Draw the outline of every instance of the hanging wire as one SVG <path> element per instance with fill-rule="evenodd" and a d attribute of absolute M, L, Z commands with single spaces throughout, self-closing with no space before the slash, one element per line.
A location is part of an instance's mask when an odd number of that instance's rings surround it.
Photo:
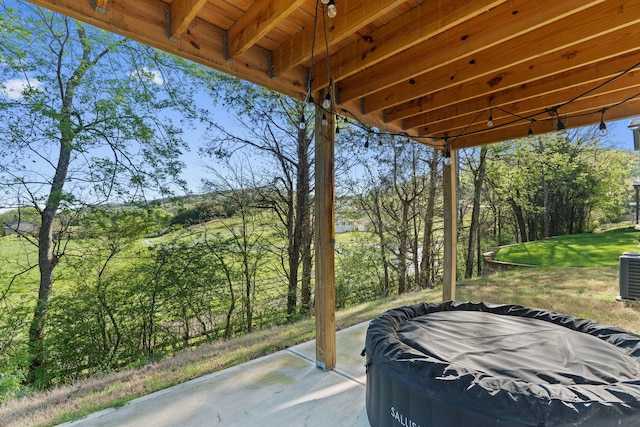
<path fill-rule="evenodd" d="M 309 70 L 307 85 L 307 93 L 305 97 L 305 102 L 309 102 L 313 101 L 312 94 L 312 82 L 314 59 L 315 45 L 317 33 L 317 29 L 318 7 L 320 0 L 316 0 L 316 4 L 315 11 L 313 32 L 312 41 L 311 54 Z"/>
<path fill-rule="evenodd" d="M 360 123 L 356 115 L 342 108 L 341 114 L 345 123 L 354 124 L 371 135 L 380 136 L 395 136 L 418 140 L 428 140 L 430 145 L 436 146 L 444 149 L 451 141 L 458 138 L 471 136 L 487 132 L 487 128 L 469 132 L 468 130 L 485 112 L 480 112 L 457 136 L 412 135 L 407 132 L 376 131 Z M 525 121 L 529 122 L 528 136 L 533 136 L 533 124 L 541 120 L 535 118 L 545 114 L 553 114 L 559 119 L 557 110 L 570 104 L 590 94 L 595 92 L 639 67 L 639 62 L 592 88 L 574 97 L 569 100 L 540 112 L 525 116 L 514 113 L 497 106 L 491 107 L 515 118 L 516 119 L 491 127 L 491 130 L 505 127 Z M 639 92 L 619 102 L 595 111 L 565 116 L 565 120 L 572 118 L 589 116 L 597 112 L 601 113 L 640 97 Z M 329 49 L 327 34 L 326 17 L 323 17 L 327 70 L 329 78 L 329 90 L 335 96 L 335 89 L 331 73 Z M 347 114 L 355 120 L 355 124 L 347 119 Z M 317 21 L 317 12 L 318 0 L 316 0 L 316 19 Z M 309 81 L 309 95 L 311 91 L 311 81 Z M 315 43 L 315 21 L 314 24 L 314 38 L 313 43 Z M 313 64 L 313 51 L 312 53 L 312 66 Z"/>

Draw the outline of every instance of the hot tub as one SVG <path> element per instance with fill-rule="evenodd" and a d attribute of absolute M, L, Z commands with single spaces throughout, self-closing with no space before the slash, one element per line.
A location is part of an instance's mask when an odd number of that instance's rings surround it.
<path fill-rule="evenodd" d="M 423 303 L 391 310 L 372 321 L 367 332 L 365 349 L 367 361 L 366 408 L 371 427 L 444 427 L 467 426 L 475 427 L 496 426 L 506 427 L 535 426 L 640 426 L 640 335 L 587 320 L 548 311 L 513 305 L 493 305 L 482 303 L 447 302 L 440 304 Z"/>

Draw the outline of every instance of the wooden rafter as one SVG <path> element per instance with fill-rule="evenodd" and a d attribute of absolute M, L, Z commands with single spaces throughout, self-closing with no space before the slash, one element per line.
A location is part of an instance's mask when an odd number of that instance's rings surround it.
<path fill-rule="evenodd" d="M 340 50 L 330 58 L 333 81 L 339 81 L 354 75 L 403 51 L 409 45 L 420 43 L 438 34 L 446 31 L 507 0 L 473 0 L 464 2 L 461 5 L 459 0 L 449 0 L 441 2 L 426 2 L 420 5 L 367 35 L 362 37 L 352 44 Z M 320 60 L 314 69 L 313 81 L 315 90 L 328 86 L 327 66 L 326 59 Z"/>
<path fill-rule="evenodd" d="M 525 101 L 535 97 L 549 100 L 546 105 L 554 105 L 559 103 L 556 96 L 558 90 L 575 86 L 595 85 L 595 82 L 613 78 L 625 70 L 634 67 L 640 60 L 640 49 L 623 54 L 617 55 L 594 63 L 590 62 L 583 66 L 582 58 L 589 56 L 583 54 L 578 64 L 572 62 L 566 71 L 557 74 L 543 75 L 536 73 L 539 78 L 527 80 L 525 84 L 509 85 L 507 81 L 497 89 L 486 88 L 482 89 L 482 82 L 474 81 L 460 85 L 449 91 L 438 92 L 405 103 L 386 110 L 386 117 L 388 121 L 403 120 L 406 128 L 415 128 L 459 116 L 466 116 L 485 109 L 489 106 L 506 106 L 519 101 Z M 465 101 L 461 103 L 451 101 L 452 99 Z"/>
<path fill-rule="evenodd" d="M 403 132 L 421 142 L 440 146 L 443 136 L 458 133 L 494 105 L 531 112 L 550 108 L 565 95 L 576 93 L 591 81 L 602 81 L 624 70 L 623 64 L 639 63 L 640 3 L 629 0 L 336 0 L 338 15 L 331 19 L 313 13 L 326 10 L 314 0 L 129 0 L 94 0 L 87 2 L 68 0 L 30 0 L 35 3 L 297 98 L 304 97 L 311 79 L 314 93 L 327 86 L 330 78 L 336 83 L 336 109 L 353 118 L 390 132 Z M 486 131 L 488 138 L 499 140 L 511 137 L 513 133 L 500 129 Z M 632 84 L 618 91 L 610 89 L 623 99 L 634 89 Z M 594 111 L 607 106 L 598 104 L 605 97 L 590 97 Z M 330 55 L 328 63 L 324 35 L 325 20 Z M 96 13 L 96 7 L 109 8 L 109 13 Z M 309 77 L 313 44 L 314 66 Z M 612 113 L 611 119 L 623 117 Z"/>
<path fill-rule="evenodd" d="M 231 27 L 228 31 L 228 57 L 235 58 L 244 53 L 252 46 L 273 29 L 294 10 L 300 7 L 307 0 L 271 0 L 267 1 L 256 1 Z"/>
<path fill-rule="evenodd" d="M 500 108 L 521 116 L 529 116 L 535 111 L 547 108 L 551 105 L 560 105 L 602 85 L 594 95 L 636 87 L 635 81 L 638 77 L 639 72 L 631 72 L 613 81 L 621 72 L 637 64 L 639 51 L 627 56 L 626 62 L 618 58 L 589 66 L 574 71 L 583 78 L 578 82 L 573 78 L 575 74 L 572 70 L 565 73 L 544 78 L 521 87 L 514 87 L 493 94 L 490 98 L 485 96 L 469 99 L 462 108 L 452 104 L 442 107 L 405 119 L 404 123 L 407 128 L 422 127 L 422 133 L 441 133 L 456 134 L 455 130 L 463 128 L 473 122 L 479 111 L 487 110 L 490 104 L 498 112 Z"/>
<path fill-rule="evenodd" d="M 330 45 L 352 35 L 356 30 L 392 10 L 407 0 L 346 0 L 340 7 L 340 18 L 331 19 L 327 24 L 328 28 L 327 41 Z M 323 33 L 324 14 L 318 23 L 318 29 L 311 25 L 289 39 L 273 52 L 274 75 L 279 76 L 286 71 L 308 60 L 312 54 L 312 46 L 314 46 L 314 55 L 326 51 Z"/>
<path fill-rule="evenodd" d="M 174 40 L 178 40 L 187 29 L 191 23 L 196 17 L 198 13 L 206 3 L 208 0 L 173 0 L 170 6 L 171 20 L 171 33 L 170 37 Z"/>
<path fill-rule="evenodd" d="M 530 123 L 522 121 L 506 127 L 495 127 L 492 129 L 486 129 L 486 124 L 474 134 L 471 129 L 463 136 L 451 139 L 452 147 L 459 148 L 464 148 L 493 143 L 498 138 L 505 140 L 521 138 L 527 136 Z M 565 110 L 561 109 L 560 114 L 567 128 L 574 128 L 592 125 L 599 122 L 601 118 L 601 113 L 590 108 L 591 113 L 584 112 L 579 116 L 570 116 L 573 112 L 572 107 Z M 633 99 L 607 110 L 606 115 L 606 120 L 614 120 L 622 118 L 635 116 L 640 108 L 640 99 Z M 549 133 L 556 131 L 556 120 L 549 114 L 547 120 L 536 121 L 533 125 L 533 129 L 534 135 Z"/>
<path fill-rule="evenodd" d="M 588 83 L 598 77 L 602 79 L 613 78 L 640 63 L 640 51 L 633 37 L 624 36 L 629 32 L 622 31 L 617 39 L 619 42 L 609 48 L 611 57 L 606 57 L 601 61 L 596 60 L 603 57 L 597 53 L 603 48 L 596 39 L 592 48 L 586 48 L 578 55 L 571 49 L 553 53 L 543 58 L 542 66 L 532 69 L 525 64 L 521 64 L 503 77 L 493 88 L 488 86 L 485 79 L 476 79 L 462 84 L 451 90 L 436 91 L 428 96 L 428 102 L 422 104 L 421 108 L 425 111 L 448 107 L 448 111 L 455 110 L 455 116 L 465 113 L 472 115 L 493 105 L 501 105 L 505 102 L 525 102 L 532 97 L 536 97 L 549 107 L 565 102 L 574 96 L 562 98 L 560 94 L 569 86 Z M 423 117 L 412 117 L 404 120 L 404 127 L 411 128 L 422 126 L 429 126 L 430 120 L 425 121 Z M 469 116 L 459 119 L 458 128 L 469 124 Z M 503 92 L 508 94 L 506 98 L 501 99 Z M 597 84 L 593 84 L 583 90 L 588 90 Z M 475 105 L 476 109 L 472 111 L 468 108 Z M 556 73 L 558 69 L 567 71 Z"/>
<path fill-rule="evenodd" d="M 432 87 L 452 86 L 462 82 L 466 75 L 484 76 L 501 69 L 503 63 L 521 63 L 547 52 L 559 49 L 563 44 L 578 43 L 581 33 L 573 33 L 575 14 L 566 22 L 560 18 L 577 8 L 584 10 L 585 0 L 568 0 L 560 2 L 553 0 L 546 0 L 537 3 L 528 10 L 520 10 L 514 15 L 513 5 L 507 2 L 492 13 L 479 16 L 450 32 L 432 38 L 401 53 L 385 63 L 383 67 L 371 67 L 360 75 L 339 83 L 342 88 L 340 99 L 346 101 L 366 96 L 365 108 L 368 112 L 381 109 L 381 98 L 395 105 L 407 100 L 408 94 L 429 93 Z M 539 35 L 551 31 L 570 32 L 566 37 L 544 38 Z M 490 32 L 481 30 L 491 26 L 494 19 L 500 22 L 500 28 Z M 376 84 L 360 85 L 353 84 L 355 77 Z M 588 9 L 584 14 L 594 17 Z M 393 100 L 386 100 L 390 93 Z M 414 58 L 425 58 L 419 62 Z M 423 91 L 421 84 L 426 86 Z"/>

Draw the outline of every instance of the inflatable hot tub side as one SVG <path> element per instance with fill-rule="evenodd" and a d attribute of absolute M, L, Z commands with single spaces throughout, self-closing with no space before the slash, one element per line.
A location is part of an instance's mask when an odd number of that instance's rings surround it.
<path fill-rule="evenodd" d="M 371 321 L 367 332 L 365 350 L 367 360 L 366 409 L 371 427 L 450 427 L 463 426 L 486 427 L 557 426 L 640 426 L 640 335 L 591 321 L 548 311 L 519 306 L 451 301 L 439 304 L 423 303 L 391 310 Z M 531 367 L 523 366 L 522 360 L 533 362 Z M 554 365 L 553 352 L 561 362 Z M 482 346 L 497 345 L 496 351 Z M 471 347 L 464 347 L 469 340 Z"/>

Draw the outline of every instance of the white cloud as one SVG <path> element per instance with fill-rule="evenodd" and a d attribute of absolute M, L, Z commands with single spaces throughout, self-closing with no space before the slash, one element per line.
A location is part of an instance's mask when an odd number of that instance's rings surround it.
<path fill-rule="evenodd" d="M 143 78 L 154 84 L 159 85 L 165 84 L 160 72 L 156 70 L 150 70 L 145 68 L 138 70 L 131 73 L 132 77 L 137 78 Z"/>
<path fill-rule="evenodd" d="M 22 98 L 22 94 L 25 89 L 30 88 L 36 89 L 41 86 L 41 83 L 35 79 L 28 81 L 24 79 L 11 79 L 2 83 L 2 85 L 0 88 L 0 94 L 10 99 L 14 100 L 18 100 Z"/>

